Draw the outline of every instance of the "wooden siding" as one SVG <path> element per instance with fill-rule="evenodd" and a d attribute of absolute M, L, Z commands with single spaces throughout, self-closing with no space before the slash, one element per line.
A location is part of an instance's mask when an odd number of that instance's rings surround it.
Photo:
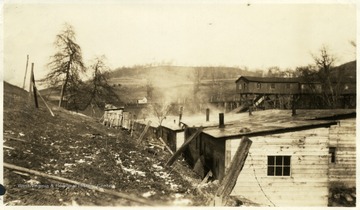
<path fill-rule="evenodd" d="M 201 152 L 205 159 L 205 163 L 208 168 L 212 171 L 213 175 L 216 179 L 222 180 L 225 174 L 225 155 L 224 157 L 225 149 L 225 141 L 221 140 L 215 140 L 210 137 L 206 135 L 202 135 L 204 136 L 201 136 L 201 149 L 200 147 Z"/>
<path fill-rule="evenodd" d="M 151 138 L 156 139 L 158 134 L 158 128 L 153 126 L 152 124 L 148 129 L 146 133 L 145 132 L 145 137 L 147 138 Z M 139 136 L 144 130 L 146 126 L 147 125 L 143 123 L 145 122 L 136 122 L 135 120 L 134 124 L 134 128 L 133 126 L 134 131 L 138 133 Z"/>
<path fill-rule="evenodd" d="M 327 206 L 328 200 L 328 156 L 329 128 L 318 128 L 309 130 L 281 134 L 253 137 L 249 138 L 253 141 L 250 151 L 243 169 L 238 178 L 237 183 L 231 195 L 241 195 L 248 199 L 265 206 L 305 206 Z M 267 176 L 267 156 L 274 156 L 272 155 L 285 156 L 291 156 L 291 167 L 290 176 Z M 240 138 L 231 140 L 226 140 L 225 165 L 227 168 L 240 142 Z"/>
<path fill-rule="evenodd" d="M 160 129 L 160 135 L 165 142 L 170 148 L 172 151 L 176 151 L 176 145 L 177 147 L 176 139 L 177 137 L 176 132 L 168 128 L 161 126 Z"/>
<path fill-rule="evenodd" d="M 260 78 L 240 77 L 236 82 L 236 92 L 240 94 L 302 94 L 319 94 L 325 92 L 329 93 L 329 89 L 323 89 L 321 82 L 304 82 L 298 81 L 294 78 L 290 79 L 291 78 L 268 78 L 266 77 Z M 334 87 L 339 85 L 338 90 L 343 95 L 352 95 L 356 94 L 356 81 L 348 81 L 345 83 L 338 83 L 334 81 L 333 84 Z M 246 79 L 249 78 L 250 80 Z"/>
<path fill-rule="evenodd" d="M 183 153 L 186 160 L 191 167 L 195 167 L 194 166 L 196 162 L 199 158 L 201 154 L 200 153 L 201 138 L 203 134 L 201 134 L 198 136 L 191 142 L 190 143 Z M 185 138 L 187 138 L 191 136 L 192 134 L 196 132 L 196 128 L 187 128 L 184 133 Z"/>
<path fill-rule="evenodd" d="M 104 115 L 104 120 L 103 124 L 113 127 L 121 127 L 123 123 L 123 110 L 119 109 L 120 110 L 105 110 Z"/>
<path fill-rule="evenodd" d="M 297 94 L 299 90 L 299 84 L 297 83 L 285 83 L 257 82 L 248 82 L 243 80 L 239 80 L 237 84 L 237 92 L 239 93 L 243 93 L 264 94 Z M 270 87 L 273 85 L 274 88 Z M 241 88 L 240 90 L 240 86 L 241 84 Z"/>
<path fill-rule="evenodd" d="M 181 132 L 177 132 L 176 135 L 176 150 L 177 150 L 181 147 L 185 140 L 185 135 L 184 131 L 179 131 Z"/>
<path fill-rule="evenodd" d="M 356 187 L 356 118 L 351 119 L 341 120 L 339 124 L 335 126 L 330 127 L 330 137 L 329 147 L 336 147 L 335 163 L 329 163 L 329 181 L 333 184 L 340 183 L 345 185 L 349 187 Z"/>
<path fill-rule="evenodd" d="M 202 133 L 195 139 L 195 140 L 191 142 L 187 148 L 184 153 L 186 159 L 190 166 L 193 167 L 197 160 L 203 155 L 205 161 L 206 169 L 212 171 L 214 177 L 221 180 L 223 178 L 225 169 L 225 159 L 224 155 L 225 151 L 225 141 L 221 140 L 215 140 L 211 137 Z M 187 128 L 185 132 L 185 136 L 187 137 L 191 136 L 192 133 L 196 132 L 196 128 Z"/>

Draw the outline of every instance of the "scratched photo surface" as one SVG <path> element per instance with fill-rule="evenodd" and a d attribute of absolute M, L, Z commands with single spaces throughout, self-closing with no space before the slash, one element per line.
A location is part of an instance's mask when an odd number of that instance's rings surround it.
<path fill-rule="evenodd" d="M 356 89 L 357 5 L 355 1 L 328 1 L 324 4 L 315 1 L 304 4 L 287 1 L 266 4 L 249 1 L 170 1 L 93 1 L 79 1 L 4 1 L 3 6 L 3 50 L 2 131 L 0 205 L 10 208 L 22 206 L 28 209 L 35 206 L 110 207 L 240 207 L 356 207 Z"/>

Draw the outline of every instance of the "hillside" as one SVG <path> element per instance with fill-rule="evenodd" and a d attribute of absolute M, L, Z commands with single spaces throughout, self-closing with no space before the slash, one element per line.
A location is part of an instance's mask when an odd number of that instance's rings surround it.
<path fill-rule="evenodd" d="M 240 68 L 228 67 L 197 67 L 175 66 L 139 66 L 137 67 L 127 68 L 125 67 L 116 69 L 110 73 L 111 82 L 114 84 L 146 84 L 147 80 L 153 81 L 153 86 L 160 86 L 164 83 L 168 83 L 174 85 L 185 84 L 192 83 L 195 79 L 204 80 L 217 80 L 219 81 L 231 79 L 237 80 L 235 79 L 240 75 L 259 76 L 257 72 L 252 71 L 244 70 Z"/>
<path fill-rule="evenodd" d="M 343 77 L 347 78 L 356 79 L 356 60 L 354 61 L 348 62 L 334 68 L 331 73 L 332 73 L 332 76 L 336 77 L 337 75 L 341 75 Z"/>
<path fill-rule="evenodd" d="M 122 193 L 158 205 L 204 205 L 203 196 L 193 194 L 198 178 L 180 161 L 176 162 L 176 168 L 168 168 L 164 166 L 171 154 L 159 148 L 150 145 L 150 141 L 155 141 L 148 138 L 138 144 L 135 140 L 139 136 L 141 131 L 136 131 L 132 137 L 126 130 L 118 130 L 104 126 L 92 118 L 52 106 L 54 112 L 56 116 L 52 117 L 42 102 L 39 103 L 39 109 L 35 108 L 32 100 L 26 91 L 5 82 L 4 87 L 3 133 L 4 137 L 4 159 L 5 163 L 27 168 L 53 176 L 61 177 L 91 185 L 100 186 L 110 191 Z M 84 186 L 71 185 L 40 176 L 4 168 L 4 184 L 7 189 L 4 199 L 4 205 L 54 205 L 61 206 L 65 205 L 108 206 L 131 206 L 143 204 L 85 188 Z"/>

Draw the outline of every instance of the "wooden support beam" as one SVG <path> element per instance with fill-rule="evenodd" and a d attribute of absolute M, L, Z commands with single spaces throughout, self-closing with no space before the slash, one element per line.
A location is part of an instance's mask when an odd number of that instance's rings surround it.
<path fill-rule="evenodd" d="M 246 137 L 243 137 L 241 140 L 239 147 L 238 147 L 233 159 L 231 162 L 230 166 L 220 184 L 220 186 L 216 192 L 215 197 L 220 198 L 221 198 L 223 204 L 224 202 L 224 198 L 227 198 L 231 193 L 236 184 L 237 179 L 244 165 L 250 148 L 252 143 L 252 141 Z"/>
<path fill-rule="evenodd" d="M 167 149 L 171 154 L 175 154 L 174 153 L 168 146 L 165 142 L 160 136 L 159 139 Z"/>
<path fill-rule="evenodd" d="M 39 176 L 57 181 L 64 182 L 62 183 L 67 183 L 83 187 L 89 189 L 108 194 L 114 196 L 118 197 L 138 203 L 144 204 L 150 206 L 155 206 L 155 204 L 147 200 L 130 195 L 127 193 L 122 193 L 111 190 L 104 188 L 76 181 L 48 174 L 33 170 L 7 163 L 4 162 L 3 165 L 4 167 L 9 169 Z"/>
<path fill-rule="evenodd" d="M 198 128 L 196 132 L 191 135 L 182 145 L 173 155 L 168 161 L 166 164 L 166 166 L 171 166 L 180 155 L 191 142 L 193 140 L 202 132 L 203 128 L 201 127 L 199 128 Z"/>
<path fill-rule="evenodd" d="M 43 101 L 49 111 L 53 117 L 55 116 L 51 109 L 48 105 L 44 99 L 41 95 L 37 88 L 35 86 L 34 84 L 34 86 L 36 90 L 36 91 L 40 97 Z"/>
<path fill-rule="evenodd" d="M 3 148 L 12 150 L 16 150 L 12 147 L 8 147 L 10 146 L 3 145 Z"/>
<path fill-rule="evenodd" d="M 137 141 L 140 142 L 141 142 L 146 133 L 150 126 L 151 122 L 152 121 L 148 121 L 148 122 L 145 128 L 141 134 Z"/>
<path fill-rule="evenodd" d="M 7 139 L 19 141 L 24 142 L 28 142 L 25 140 L 21 139 L 8 136 L 4 135 L 4 138 Z"/>
<path fill-rule="evenodd" d="M 210 169 L 209 171 L 202 181 L 201 182 L 200 184 L 205 184 L 208 180 L 211 175 L 212 177 L 212 172 Z"/>

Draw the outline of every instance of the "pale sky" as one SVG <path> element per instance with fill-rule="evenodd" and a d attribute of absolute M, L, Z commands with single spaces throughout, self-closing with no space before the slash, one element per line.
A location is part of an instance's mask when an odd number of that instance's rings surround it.
<path fill-rule="evenodd" d="M 89 4 L 81 3 L 55 4 L 35 3 L 31 4 L 17 3 L 11 3 L 7 1 L 3 6 L 4 28 L 3 32 L 4 52 L 4 80 L 22 87 L 26 63 L 26 55 L 30 55 L 30 63 L 35 62 L 35 75 L 38 80 L 48 72 L 46 65 L 49 61 L 49 57 L 55 53 L 53 43 L 63 24 L 67 22 L 74 27 L 77 38 L 77 43 L 81 46 L 85 63 L 89 64 L 89 61 L 97 55 L 105 55 L 111 68 L 141 64 L 167 62 L 171 61 L 174 65 L 197 66 L 246 66 L 251 69 L 261 68 L 265 69 L 272 66 L 278 66 L 282 68 L 293 68 L 313 63 L 311 53 L 316 53 L 323 44 L 327 45 L 331 51 L 337 58 L 337 64 L 348 62 L 356 59 L 356 50 L 348 41 L 356 41 L 356 4 L 343 4 L 289 4 L 263 4 L 257 3 L 249 5 L 234 1 L 225 3 L 215 2 L 200 3 L 160 2 L 145 2 L 129 3 L 121 2 Z"/>

